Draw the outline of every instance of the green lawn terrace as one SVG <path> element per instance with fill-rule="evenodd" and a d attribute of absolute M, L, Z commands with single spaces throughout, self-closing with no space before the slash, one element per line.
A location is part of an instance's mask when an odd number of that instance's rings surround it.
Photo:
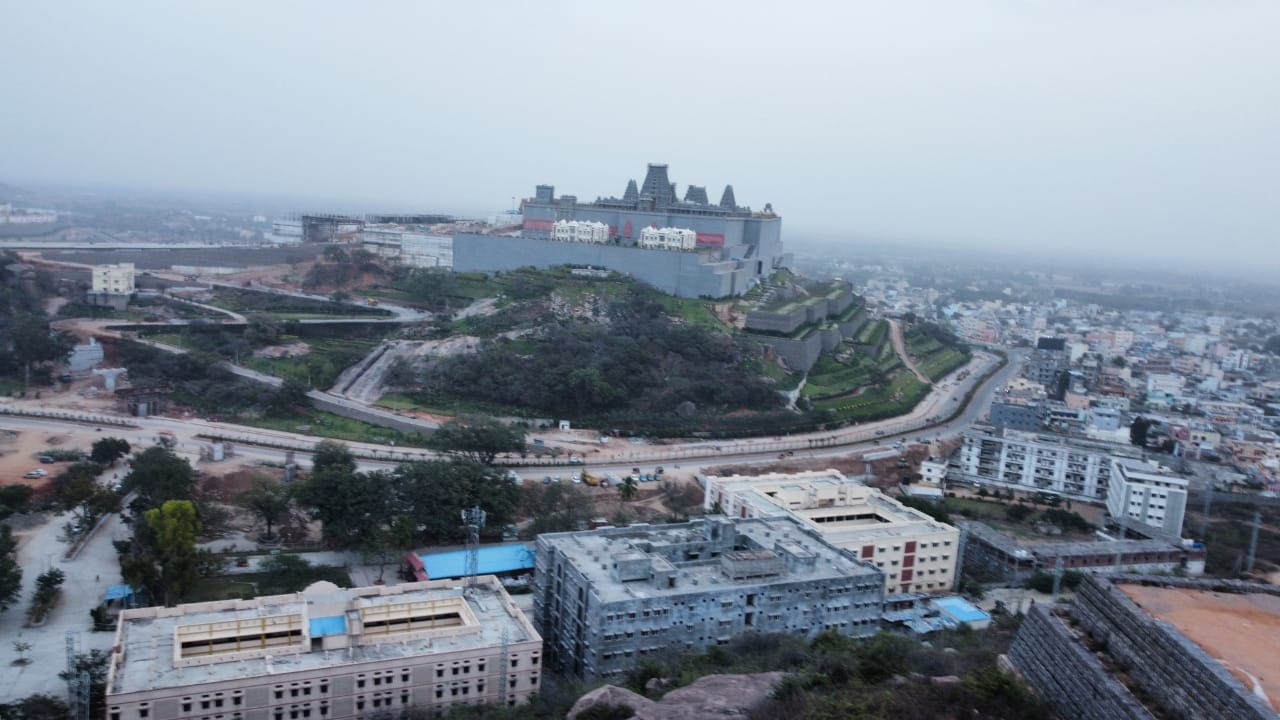
<path fill-rule="evenodd" d="M 955 340 L 954 336 L 944 335 L 940 340 L 936 331 L 931 335 L 929 329 L 918 326 L 910 329 L 904 335 L 906 349 L 916 366 L 930 381 L 935 382 L 969 362 L 971 354 L 967 347 Z"/>

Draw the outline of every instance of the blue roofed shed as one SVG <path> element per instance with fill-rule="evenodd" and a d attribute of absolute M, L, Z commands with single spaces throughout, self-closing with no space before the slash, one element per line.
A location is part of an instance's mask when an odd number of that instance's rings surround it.
<path fill-rule="evenodd" d="M 478 575 L 500 575 L 527 572 L 533 570 L 535 557 L 532 547 L 519 543 L 484 546 L 478 549 L 477 570 Z M 458 578 L 467 576 L 466 551 L 451 551 L 447 552 L 417 555 L 411 555 L 405 558 L 413 568 L 419 580 Z"/>

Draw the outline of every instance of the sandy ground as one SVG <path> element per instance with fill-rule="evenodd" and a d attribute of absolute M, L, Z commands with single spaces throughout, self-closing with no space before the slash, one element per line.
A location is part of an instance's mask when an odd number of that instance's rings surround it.
<path fill-rule="evenodd" d="M 1186 589 L 1125 585 L 1121 588 L 1127 595 L 1155 617 L 1169 622 L 1213 657 L 1220 660 L 1245 686 L 1266 697 L 1274 709 L 1280 709 L 1280 667 L 1276 662 L 1280 654 L 1280 597 L 1259 594 L 1232 595 Z"/>
<path fill-rule="evenodd" d="M 44 485 L 48 479 L 65 468 L 68 463 L 41 464 L 36 457 L 51 449 L 64 449 L 77 448 L 88 452 L 93 442 L 104 435 L 89 427 L 59 431 L 24 429 L 20 431 L 15 427 L 8 425 L 0 418 L 0 485 L 27 484 L 37 487 Z M 49 475 L 40 479 L 29 479 L 22 477 L 26 472 L 37 468 L 46 470 Z"/>

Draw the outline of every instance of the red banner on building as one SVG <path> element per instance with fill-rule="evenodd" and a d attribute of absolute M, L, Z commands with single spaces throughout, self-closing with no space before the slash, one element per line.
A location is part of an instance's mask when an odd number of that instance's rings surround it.
<path fill-rule="evenodd" d="M 699 245 L 722 247 L 724 245 L 725 237 L 723 234 L 713 233 L 706 233 L 698 232 L 696 235 L 696 243 Z"/>

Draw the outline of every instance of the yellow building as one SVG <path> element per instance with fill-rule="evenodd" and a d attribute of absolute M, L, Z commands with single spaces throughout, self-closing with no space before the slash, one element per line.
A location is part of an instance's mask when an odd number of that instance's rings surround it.
<path fill-rule="evenodd" d="M 542 640 L 494 576 L 481 576 L 469 590 L 454 580 L 347 589 L 322 581 L 292 595 L 124 610 L 119 618 L 106 681 L 107 720 L 171 720 L 181 718 L 208 720 L 336 720 L 416 709 L 431 712 L 456 704 L 518 704 L 538 691 Z"/>
<path fill-rule="evenodd" d="M 704 477 L 704 507 L 708 511 L 718 508 L 731 517 L 773 517 L 787 515 L 794 517 L 832 544 L 852 552 L 856 557 L 881 569 L 886 575 L 885 594 L 913 592 L 948 592 L 953 590 L 959 558 L 959 530 L 904 505 L 876 489 L 847 478 L 835 469 L 791 474 L 776 473 L 758 476 Z"/>

